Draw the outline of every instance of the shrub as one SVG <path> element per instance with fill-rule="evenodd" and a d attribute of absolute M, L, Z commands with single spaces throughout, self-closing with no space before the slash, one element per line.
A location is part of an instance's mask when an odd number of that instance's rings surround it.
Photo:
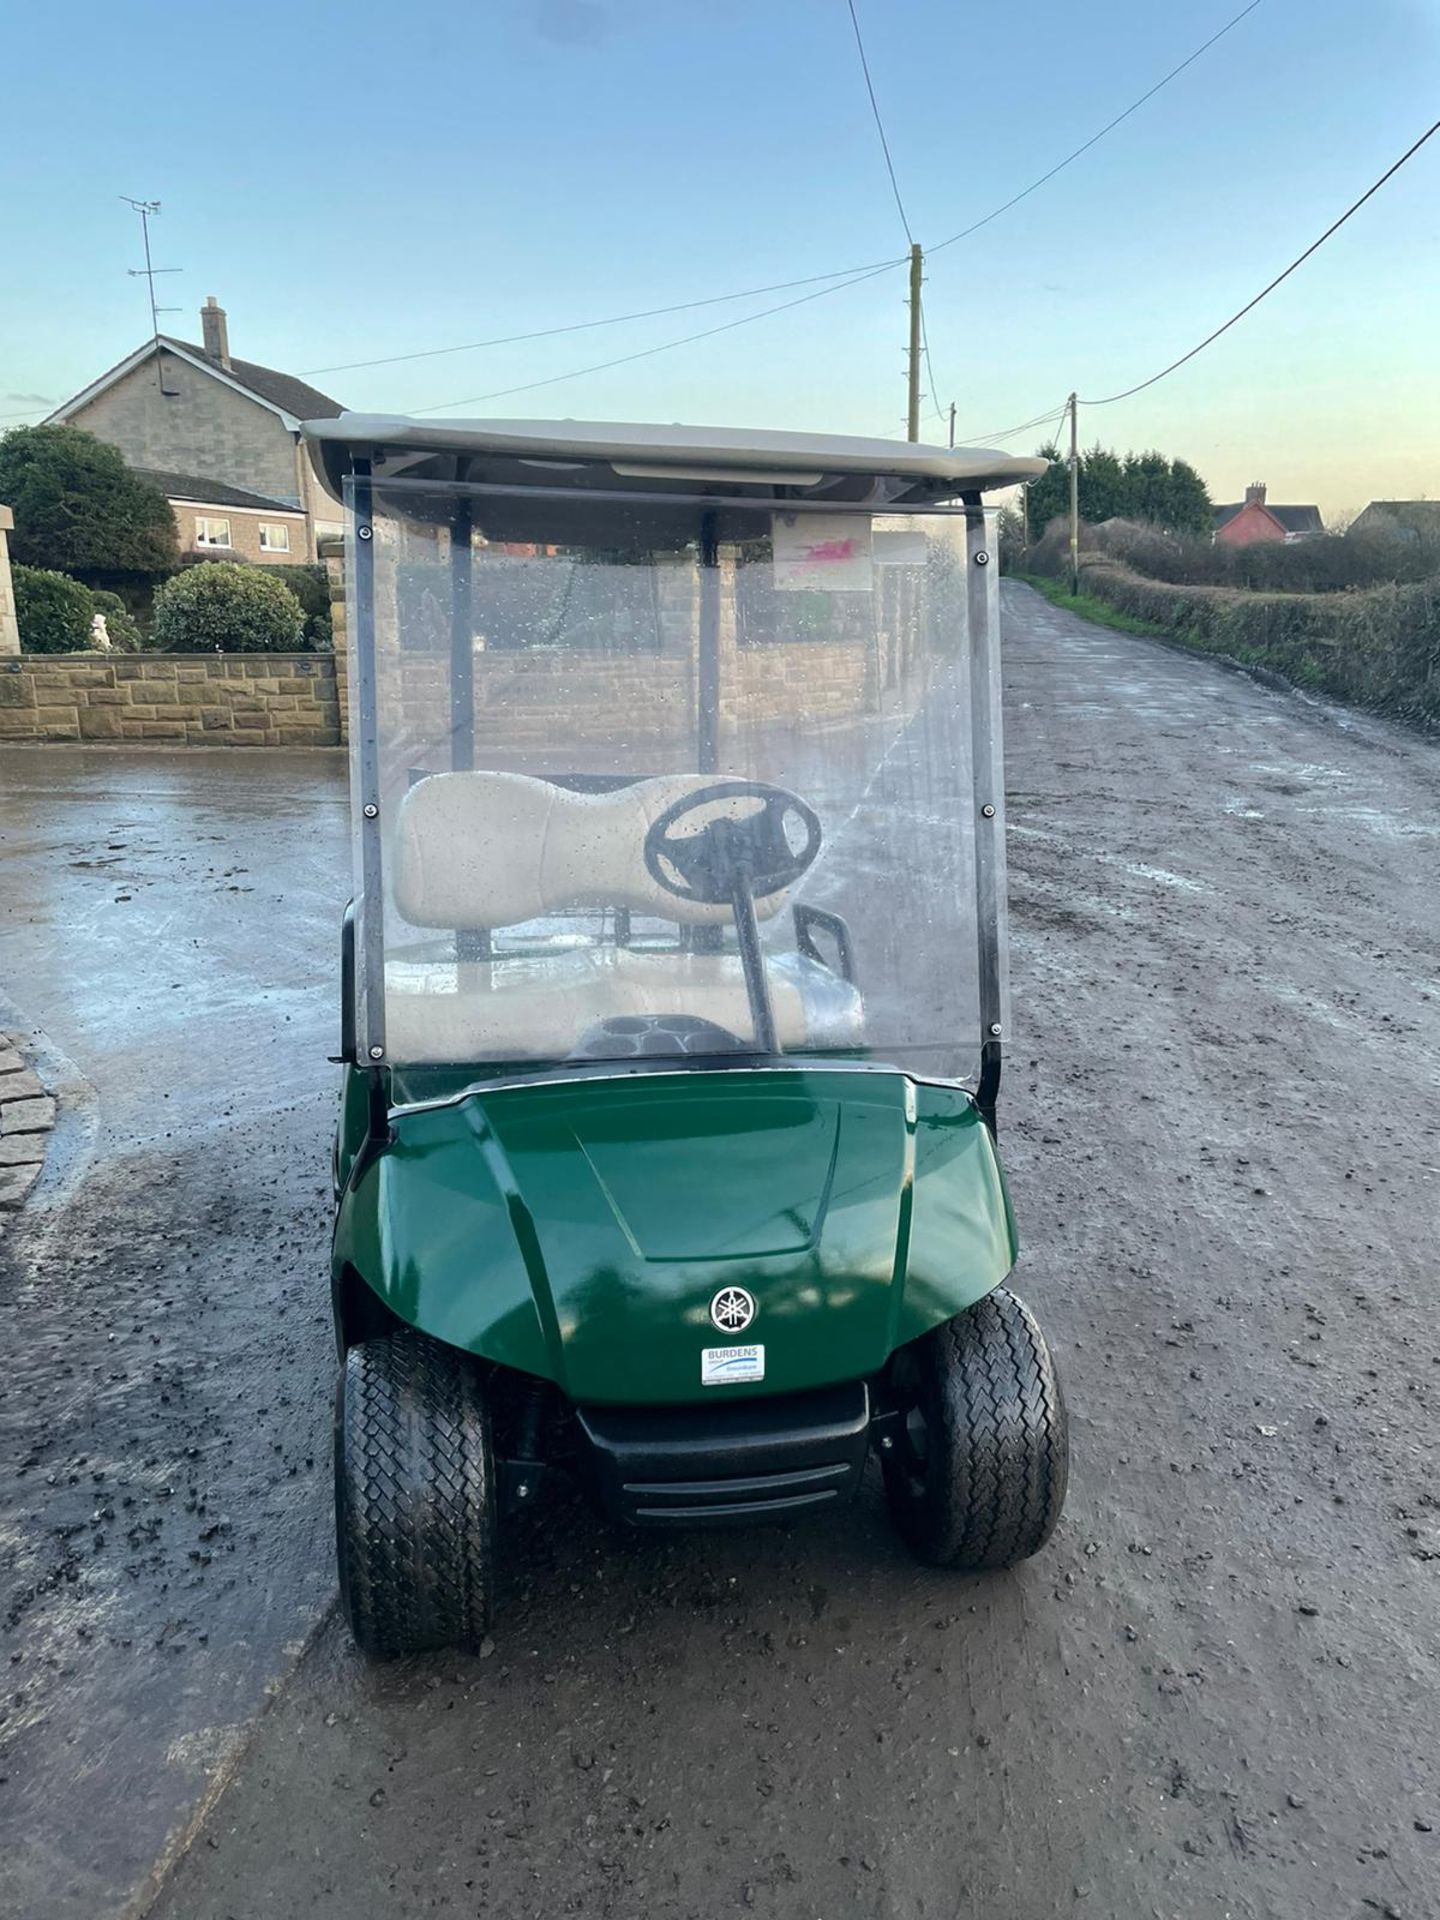
<path fill-rule="evenodd" d="M 156 593 L 150 639 L 152 647 L 165 651 L 210 651 L 244 652 L 300 650 L 303 646 L 305 618 L 300 603 L 284 584 L 262 570 L 229 563 L 213 563 L 188 568 L 171 579 Z"/>
<path fill-rule="evenodd" d="M 1260 542 L 1238 547 L 1207 538 L 1179 537 L 1117 518 L 1080 528 L 1082 552 L 1115 560 L 1146 577 L 1178 586 L 1218 586 L 1269 593 L 1336 593 L 1391 584 L 1417 584 L 1440 576 L 1440 544 L 1423 540 L 1402 543 L 1372 531 L 1318 536 L 1292 542 Z M 1060 576 L 1068 565 L 1068 532 L 1064 519 L 1054 520 L 1032 547 L 1026 561 L 1028 571 Z"/>
<path fill-rule="evenodd" d="M 91 591 L 80 582 L 58 571 L 17 564 L 13 569 L 14 599 L 22 649 L 34 653 L 59 653 L 88 650 L 92 644 L 91 625 L 96 608 Z"/>
<path fill-rule="evenodd" d="M 138 651 L 142 643 L 142 634 L 138 623 L 119 594 L 103 589 L 96 588 L 91 590 L 94 611 L 105 616 L 107 634 L 114 649 L 127 652 Z"/>
<path fill-rule="evenodd" d="M 1242 546 L 1206 541 L 1178 541 L 1155 553 L 1117 555 L 1143 572 L 1175 584 L 1214 584 L 1262 592 L 1329 593 L 1396 583 L 1415 583 L 1440 573 L 1440 549 L 1420 543 L 1406 545 L 1365 533 L 1354 535 L 1323 535 L 1292 542 L 1258 542 Z M 1118 551 L 1101 540 L 1103 551 Z"/>
<path fill-rule="evenodd" d="M 174 514 L 163 492 L 128 469 L 119 450 L 85 431 L 67 425 L 16 428 L 0 439 L 0 499 L 13 509 L 12 558 L 21 564 L 85 575 L 105 572 L 141 576 L 167 571 L 174 566 L 177 547 Z"/>
<path fill-rule="evenodd" d="M 270 577 L 280 579 L 299 601 L 305 617 L 305 642 L 313 651 L 329 651 L 333 644 L 331 613 L 330 584 L 326 568 L 321 564 L 294 564 L 265 568 Z"/>
<path fill-rule="evenodd" d="M 1387 584 L 1365 591 L 1302 594 L 1247 592 L 1212 586 L 1174 586 L 1148 579 L 1129 568 L 1091 555 L 1082 562 L 1082 590 L 1122 613 L 1168 632 L 1183 643 L 1274 671 L 1291 683 L 1425 727 L 1440 727 L 1440 579 L 1410 584 Z"/>

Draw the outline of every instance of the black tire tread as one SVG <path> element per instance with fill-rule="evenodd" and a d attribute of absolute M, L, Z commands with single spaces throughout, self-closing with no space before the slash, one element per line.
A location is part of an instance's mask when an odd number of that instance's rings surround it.
<path fill-rule="evenodd" d="M 489 1421 L 479 1370 L 469 1357 L 409 1329 L 400 1329 L 350 1347 L 338 1391 L 336 1422 L 336 1514 L 341 1596 L 353 1635 L 362 1651 L 385 1659 L 449 1646 L 477 1650 L 489 1623 L 494 1560 L 494 1481 Z"/>
<path fill-rule="evenodd" d="M 1050 1537 L 1062 1511 L 1068 1478 L 1068 1423 L 1060 1382 L 1041 1331 L 1026 1305 L 1006 1289 L 997 1288 L 963 1313 L 921 1337 L 912 1352 L 930 1427 L 931 1458 L 924 1485 L 917 1490 L 900 1462 L 886 1460 L 887 1487 L 896 1524 L 917 1556 L 933 1564 L 973 1571 L 1004 1569 L 1036 1553 Z"/>

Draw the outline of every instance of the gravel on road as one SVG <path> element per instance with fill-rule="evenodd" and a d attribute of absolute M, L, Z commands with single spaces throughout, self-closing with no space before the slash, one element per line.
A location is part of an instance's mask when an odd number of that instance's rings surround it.
<path fill-rule="evenodd" d="M 158 1920 L 460 1915 L 909 1920 L 1431 1916 L 1440 1911 L 1440 1332 L 1436 1312 L 1440 751 L 1431 743 L 1066 615 L 1007 582 L 1007 707 L 1015 1013 L 1000 1123 L 1024 1250 L 1015 1285 L 1035 1305 L 1064 1369 L 1077 1449 L 1068 1512 L 1049 1550 L 1013 1576 L 961 1579 L 912 1564 L 890 1534 L 877 1484 L 841 1522 L 774 1532 L 628 1539 L 566 1500 L 516 1529 L 492 1644 L 483 1652 L 367 1669 L 324 1604 L 329 1591 L 321 1108 L 290 1065 L 272 1107 L 102 1159 L 39 1243 L 29 1210 L 10 1244 L 31 1248 L 0 1297 L 26 1316 L 26 1417 L 7 1392 L 3 1441 L 32 1447 L 16 1530 L 29 1569 L 10 1684 L 49 1705 L 0 1728 L 0 1825 L 70 1793 L 68 1816 L 5 1872 L 37 1916 L 104 1912 L 127 1794 L 139 1802 L 127 1868 L 214 1800 L 152 1908 Z M 324 1052 L 330 975 L 295 1038 Z M 277 905 L 262 940 L 311 954 Z M 92 1478 L 97 1468 L 143 1500 L 135 1516 Z M 88 1780 L 90 1824 L 76 1837 L 74 1777 Z M 103 1714 L 98 1735 L 66 1701 Z"/>

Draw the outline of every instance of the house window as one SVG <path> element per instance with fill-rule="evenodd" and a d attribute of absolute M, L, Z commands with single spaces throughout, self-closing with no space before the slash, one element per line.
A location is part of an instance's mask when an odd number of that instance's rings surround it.
<path fill-rule="evenodd" d="M 290 534 L 289 527 L 282 523 L 260 523 L 258 529 L 259 547 L 262 552 L 288 553 L 290 549 Z"/>
<path fill-rule="evenodd" d="M 230 523 L 228 518 L 197 517 L 195 523 L 196 546 L 201 547 L 228 548 L 232 546 Z"/>

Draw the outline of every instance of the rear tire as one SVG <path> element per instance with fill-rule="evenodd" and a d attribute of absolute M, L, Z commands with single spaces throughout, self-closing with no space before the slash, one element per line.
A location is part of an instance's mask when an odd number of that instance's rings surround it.
<path fill-rule="evenodd" d="M 901 1418 L 891 1447 L 881 1453 L 892 1520 L 914 1554 L 930 1564 L 970 1571 L 1005 1569 L 1036 1553 L 1046 1543 L 1062 1512 L 1068 1476 L 1068 1423 L 1060 1383 L 1043 1336 L 1026 1306 L 1006 1289 L 998 1288 L 961 1314 L 897 1351 L 890 1366 L 891 1401 Z"/>
<path fill-rule="evenodd" d="M 495 1555 L 495 1495 L 489 1412 L 478 1367 L 469 1357 L 406 1327 L 352 1346 L 345 1355 L 335 1412 L 335 1500 L 341 1601 L 355 1641 L 367 1656 L 389 1658 L 443 1648 L 478 1649 L 489 1622 Z"/>

